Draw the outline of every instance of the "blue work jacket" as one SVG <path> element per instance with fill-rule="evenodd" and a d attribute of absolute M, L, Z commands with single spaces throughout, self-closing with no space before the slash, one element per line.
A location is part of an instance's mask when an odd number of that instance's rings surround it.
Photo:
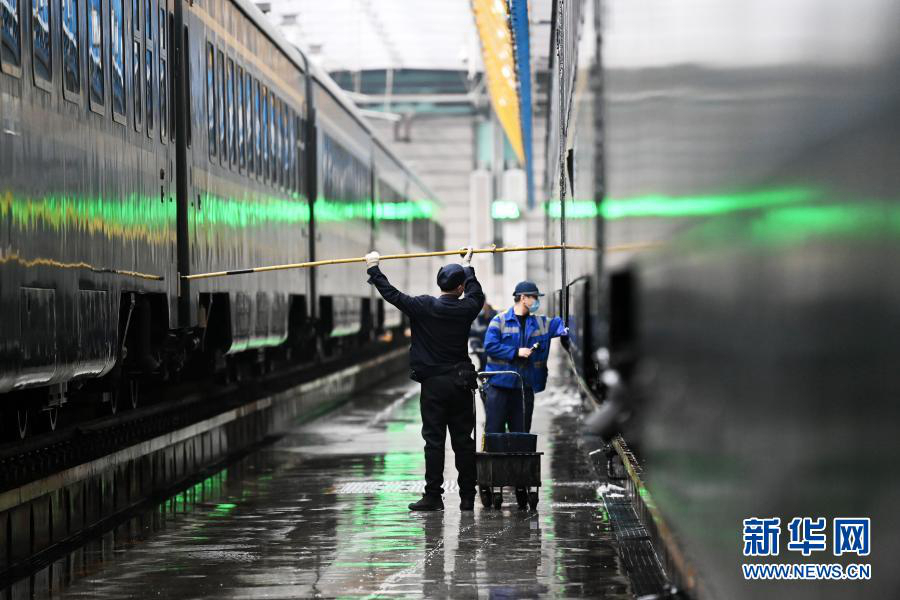
<path fill-rule="evenodd" d="M 551 338 L 566 335 L 565 327 L 561 318 L 557 317 L 549 318 L 543 315 L 529 315 L 526 322 L 525 339 L 526 344 L 522 344 L 519 322 L 512 308 L 494 317 L 489 325 L 485 335 L 484 347 L 487 358 L 486 371 L 514 370 L 521 374 L 526 387 L 530 387 L 537 393 L 545 389 L 548 372 L 547 365 Z M 490 378 L 490 384 L 497 387 L 517 389 L 519 385 L 516 377 L 512 375 L 498 375 Z M 518 357 L 518 351 L 521 346 L 531 347 L 536 343 L 540 344 L 527 360 Z"/>

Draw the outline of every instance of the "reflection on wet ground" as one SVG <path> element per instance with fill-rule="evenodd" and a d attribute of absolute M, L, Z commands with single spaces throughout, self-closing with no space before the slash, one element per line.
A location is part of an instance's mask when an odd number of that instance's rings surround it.
<path fill-rule="evenodd" d="M 501 598 L 545 596 L 631 598 L 591 465 L 576 447 L 573 393 L 549 392 L 538 397 L 534 424 L 544 456 L 540 504 L 536 513 L 518 511 L 509 489 L 502 512 L 477 507 L 474 513 L 460 513 L 455 492 L 446 493 L 444 513 L 410 514 L 405 506 L 420 495 L 424 465 L 418 408 L 418 385 L 399 380 L 358 397 L 333 414 L 301 427 L 277 443 L 254 454 L 52 566 L 31 582 L 36 592 L 54 586 L 56 598 L 261 598 L 370 596 L 480 597 Z M 448 457 L 447 477 L 455 478 L 452 459 Z"/>

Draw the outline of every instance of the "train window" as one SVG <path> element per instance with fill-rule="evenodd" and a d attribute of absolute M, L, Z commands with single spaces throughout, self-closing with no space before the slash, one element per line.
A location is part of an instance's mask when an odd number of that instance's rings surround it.
<path fill-rule="evenodd" d="M 249 173 L 253 173 L 254 168 L 253 149 L 253 124 L 252 101 L 252 79 L 248 71 L 245 75 L 244 87 L 245 117 L 246 125 L 247 167 Z"/>
<path fill-rule="evenodd" d="M 132 48 L 132 56 L 130 89 L 133 95 L 133 127 L 136 132 L 141 132 L 143 116 L 141 67 L 143 55 L 141 51 L 140 35 L 141 25 L 141 10 L 142 0 L 131 0 L 131 21 L 133 33 Z"/>
<path fill-rule="evenodd" d="M 235 114 L 234 103 L 234 64 L 232 59 L 228 58 L 227 63 L 225 87 L 226 99 L 226 121 L 227 145 L 230 151 L 230 162 L 233 168 L 236 161 L 235 128 L 235 122 L 234 118 Z"/>
<path fill-rule="evenodd" d="M 153 11 L 152 0 L 145 0 L 145 8 L 144 12 L 145 24 L 145 35 L 147 40 L 152 40 L 153 36 L 152 20 L 153 16 Z"/>
<path fill-rule="evenodd" d="M 294 117 L 294 129 L 296 137 L 296 141 L 294 153 L 294 168 L 296 176 L 295 183 L 295 191 L 302 194 L 303 190 L 302 188 L 303 180 L 302 174 L 303 162 L 303 125 L 300 116 Z"/>
<path fill-rule="evenodd" d="M 260 172 L 263 178 L 267 180 L 269 175 L 268 166 L 269 165 L 268 158 L 269 153 L 268 146 L 268 96 L 266 87 L 263 85 L 261 88 L 261 114 L 260 125 L 262 136 L 261 142 L 262 144 L 262 159 Z"/>
<path fill-rule="evenodd" d="M 158 86 L 157 90 L 159 105 L 160 141 L 165 144 L 168 132 L 167 130 L 168 122 L 168 85 L 167 56 L 166 13 L 164 8 L 159 8 L 157 26 L 159 50 L 158 51 L 159 64 L 158 73 Z"/>
<path fill-rule="evenodd" d="M 88 54 L 89 68 L 90 101 L 93 108 L 98 108 L 103 106 L 105 102 L 105 86 L 103 70 L 103 51 L 101 21 L 101 0 L 89 0 L 88 16 L 89 50 Z"/>
<path fill-rule="evenodd" d="M 154 92 L 153 66 L 154 62 L 153 55 L 153 18 L 154 12 L 152 0 L 145 0 L 144 5 L 144 84 L 145 91 L 144 100 L 146 131 L 148 138 L 152 138 L 154 127 Z"/>
<path fill-rule="evenodd" d="M 145 89 L 144 100 L 146 131 L 147 137 L 152 137 L 154 125 L 154 120 L 153 71 L 153 46 L 152 44 L 153 32 L 152 24 L 153 20 L 153 13 L 152 0 L 145 0 L 144 21 L 145 28 L 144 31 L 145 36 L 144 55 L 144 85 Z"/>
<path fill-rule="evenodd" d="M 132 45 L 132 60 L 131 87 L 133 94 L 133 119 L 135 131 L 140 132 L 142 128 L 142 114 L 143 110 L 142 103 L 141 57 L 142 57 L 140 40 L 133 40 Z"/>
<path fill-rule="evenodd" d="M 153 75 L 152 71 L 153 59 L 153 55 L 150 43 L 146 43 L 145 50 L 145 59 L 144 63 L 145 69 L 145 101 L 144 99 L 147 134 L 150 138 L 154 128 L 153 93 Z"/>
<path fill-rule="evenodd" d="M 78 49 L 79 39 L 78 0 L 62 0 L 61 9 L 62 31 L 62 49 L 64 84 L 65 90 L 76 94 L 80 92 L 80 63 Z"/>
<path fill-rule="evenodd" d="M 228 151 L 225 124 L 224 76 L 225 67 L 224 64 L 224 55 L 222 51 L 218 49 L 217 54 L 216 89 L 217 107 L 217 125 L 220 153 L 220 161 L 223 165 L 227 163 L 228 157 Z"/>
<path fill-rule="evenodd" d="M 167 71 L 165 80 L 167 85 L 168 99 L 168 124 L 168 128 L 170 141 L 175 142 L 175 109 L 174 105 L 175 99 L 175 79 L 171 71 Z M 167 49 L 171 49 L 174 57 L 175 37 L 176 31 L 174 25 L 174 13 L 167 13 L 167 18 L 166 34 L 168 40 L 167 45 Z M 189 113 L 189 103 L 185 105 Z M 185 56 L 190 56 L 190 54 L 185 54 Z M 174 64 L 170 65 L 174 68 Z"/>
<path fill-rule="evenodd" d="M 268 171 L 271 182 L 276 182 L 277 165 L 278 161 L 275 145 L 275 133 L 277 129 L 276 127 L 274 111 L 274 95 L 270 93 L 268 106 L 269 116 L 269 153 L 270 159 L 268 163 Z"/>
<path fill-rule="evenodd" d="M 280 149 L 281 147 L 281 101 L 273 95 L 272 100 L 273 111 L 272 114 L 273 135 L 272 154 L 272 160 L 273 180 L 276 185 L 282 184 L 281 161 Z"/>
<path fill-rule="evenodd" d="M 281 137 L 282 185 L 286 188 L 290 188 L 290 166 L 289 162 L 290 144 L 288 122 L 288 106 L 282 103 L 282 110 L 280 123 L 281 131 Z"/>
<path fill-rule="evenodd" d="M 110 0 L 109 5 L 111 41 L 111 86 L 113 115 L 119 114 L 124 120 L 126 112 L 125 83 L 124 44 L 124 11 L 123 0 Z"/>
<path fill-rule="evenodd" d="M 278 186 L 279 175 L 278 138 L 278 128 L 277 124 L 279 119 L 278 112 L 279 109 L 277 97 L 272 93 L 270 97 L 270 169 L 272 181 L 274 185 Z"/>
<path fill-rule="evenodd" d="M 50 9 L 49 0 L 32 0 L 33 4 L 32 11 L 33 65 L 33 72 L 35 84 L 49 91 L 49 87 L 40 84 L 52 81 L 52 42 L 50 34 Z"/>
<path fill-rule="evenodd" d="M 282 188 L 284 185 L 284 169 L 283 158 L 285 146 L 286 146 L 284 132 L 284 112 L 285 106 L 279 99 L 278 106 L 278 115 L 275 124 L 277 145 L 276 143 L 275 157 L 278 183 Z"/>
<path fill-rule="evenodd" d="M 215 55 L 213 45 L 207 41 L 206 74 L 207 122 L 208 128 L 208 140 L 209 156 L 212 160 L 216 155 L 217 140 L 216 129 L 215 73 Z"/>
<path fill-rule="evenodd" d="M 169 63 L 170 68 L 166 73 L 166 88 L 169 93 L 169 140 L 175 142 L 175 76 L 172 71 L 175 67 L 175 63 Z M 166 50 L 166 57 L 175 57 L 175 34 L 178 33 L 175 29 L 175 15 L 167 11 L 166 28 Z M 190 113 L 190 104 L 184 104 L 184 105 Z M 185 65 L 189 62 L 185 60 Z M 191 56 L 186 53 L 185 56 Z"/>
<path fill-rule="evenodd" d="M 292 179 L 291 177 L 290 166 L 288 160 L 291 145 L 290 130 L 291 108 L 287 103 L 283 103 L 282 108 L 282 129 L 283 133 L 282 142 L 282 159 L 283 185 L 286 190 L 290 192 Z"/>
<path fill-rule="evenodd" d="M 193 123 L 192 114 L 192 108 L 193 104 L 192 100 L 193 90 L 192 83 L 191 62 L 190 57 L 192 56 L 190 44 L 189 29 L 187 25 L 184 25 L 183 56 L 187 57 L 184 63 L 184 76 L 185 84 L 184 91 L 185 95 L 184 104 L 184 111 L 186 131 L 186 144 L 189 149 L 192 143 L 192 127 Z M 173 122 L 172 131 L 174 133 L 175 126 Z M 172 83 L 174 88 L 174 77 Z"/>
<path fill-rule="evenodd" d="M 296 131 L 295 126 L 296 118 L 292 110 L 290 110 L 287 118 L 288 136 L 288 143 L 287 180 L 288 178 L 287 186 L 290 191 L 296 191 L 296 171 L 294 162 L 294 158 L 296 154 Z"/>
<path fill-rule="evenodd" d="M 236 132 L 238 148 L 238 165 L 240 170 L 243 171 L 246 163 L 245 156 L 245 138 L 244 134 L 243 99 L 243 90 L 244 84 L 243 71 L 241 67 L 237 65 L 235 75 L 235 114 Z"/>
<path fill-rule="evenodd" d="M 167 100 L 167 78 L 168 74 L 167 67 L 167 61 L 161 54 L 158 74 L 159 80 L 158 94 L 159 100 L 159 112 L 160 134 L 161 141 L 165 143 L 167 135 L 167 130 L 169 114 Z"/>
<path fill-rule="evenodd" d="M 0 7 L 2 11 L 2 46 L 1 54 L 4 71 L 18 74 L 18 68 L 21 64 L 21 30 L 19 14 L 19 0 L 1 0 Z"/>
<path fill-rule="evenodd" d="M 253 125 L 254 143 L 255 171 L 257 175 L 262 175 L 261 149 L 261 136 L 260 113 L 260 86 L 258 80 L 254 80 L 253 85 Z"/>

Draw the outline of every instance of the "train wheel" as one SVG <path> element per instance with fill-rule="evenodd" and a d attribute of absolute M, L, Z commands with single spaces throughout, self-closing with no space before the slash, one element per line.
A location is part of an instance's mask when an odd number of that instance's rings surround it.
<path fill-rule="evenodd" d="M 55 431 L 57 427 L 59 414 L 59 407 L 52 407 L 42 411 L 46 414 L 45 421 L 46 431 L 51 432 Z"/>
<path fill-rule="evenodd" d="M 19 441 L 24 439 L 30 435 L 31 423 L 29 411 L 27 406 L 22 406 L 16 407 L 14 404 L 13 407 L 0 411 L 0 441 Z"/>
<path fill-rule="evenodd" d="M 21 407 L 15 410 L 13 425 L 14 425 L 13 432 L 18 440 L 24 440 L 29 434 L 31 425 L 30 420 L 30 410 L 26 407 Z"/>
<path fill-rule="evenodd" d="M 139 387 L 138 382 L 134 379 L 130 378 L 126 380 L 123 386 L 123 391 L 127 397 L 127 402 L 131 409 L 136 409 L 139 404 Z"/>
<path fill-rule="evenodd" d="M 97 410 L 97 416 L 101 417 L 109 415 L 116 415 L 118 411 L 119 396 L 121 395 L 121 390 L 117 388 L 103 393 L 102 401 Z"/>

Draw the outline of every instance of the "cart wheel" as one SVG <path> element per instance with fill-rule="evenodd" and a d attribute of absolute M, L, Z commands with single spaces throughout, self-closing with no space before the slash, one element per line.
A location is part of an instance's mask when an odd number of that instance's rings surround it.
<path fill-rule="evenodd" d="M 493 505 L 495 509 L 500 510 L 502 506 L 503 500 L 502 486 L 498 491 L 493 493 Z"/>
<path fill-rule="evenodd" d="M 532 511 L 535 511 L 538 503 L 538 491 L 533 491 L 528 493 L 528 503 Z"/>
<path fill-rule="evenodd" d="M 529 497 L 529 492 L 525 489 L 516 489 L 515 492 L 517 502 L 519 510 L 524 510 L 528 507 Z"/>
<path fill-rule="evenodd" d="M 479 493 L 483 507 L 490 508 L 492 504 L 492 492 L 490 488 L 484 487 L 479 487 Z"/>

